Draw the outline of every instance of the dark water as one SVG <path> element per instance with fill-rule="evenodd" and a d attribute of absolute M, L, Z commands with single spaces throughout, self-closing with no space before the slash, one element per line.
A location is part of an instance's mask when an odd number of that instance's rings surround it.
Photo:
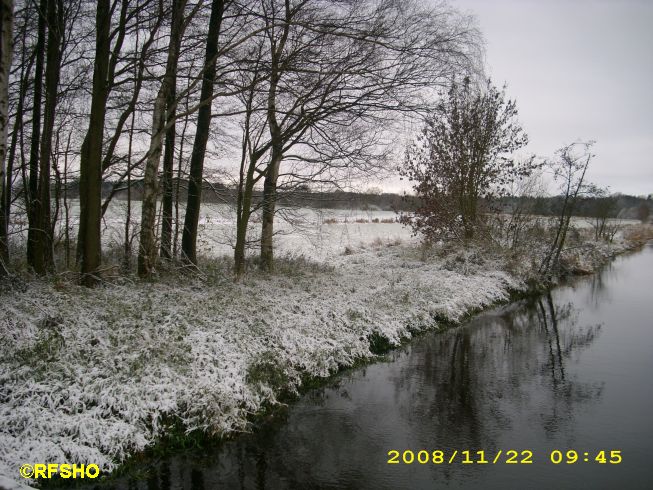
<path fill-rule="evenodd" d="M 485 312 L 460 328 L 421 337 L 408 346 L 389 355 L 389 360 L 341 375 L 330 386 L 310 392 L 278 418 L 252 435 L 245 435 L 213 451 L 189 452 L 151 464 L 146 479 L 122 479 L 118 488 L 176 489 L 181 488 L 211 489 L 342 488 L 362 489 L 481 488 L 653 488 L 653 246 L 640 253 L 620 258 L 597 275 L 554 290 L 550 295 Z M 388 450 L 443 451 L 447 460 L 456 449 L 459 455 L 453 464 L 388 464 Z M 532 450 L 532 464 L 506 464 L 504 455 L 496 465 L 491 463 L 498 450 Z M 550 451 L 576 449 L 580 459 L 574 464 L 552 464 Z M 462 450 L 471 450 L 471 458 L 478 460 L 477 450 L 483 450 L 490 464 L 461 464 Z M 597 463 L 594 458 L 604 450 L 608 461 L 612 450 L 621 452 L 621 464 Z"/>

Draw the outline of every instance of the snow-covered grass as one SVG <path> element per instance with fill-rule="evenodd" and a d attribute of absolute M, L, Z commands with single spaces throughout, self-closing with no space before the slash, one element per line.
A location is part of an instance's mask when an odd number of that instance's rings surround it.
<path fill-rule="evenodd" d="M 351 223 L 349 218 L 332 224 L 317 221 L 313 228 L 322 234 L 317 248 L 301 234 L 281 236 L 281 250 L 300 250 L 294 257 L 279 259 L 275 276 L 250 271 L 241 283 L 233 283 L 229 259 L 215 259 L 220 251 L 210 247 L 200 277 L 163 273 L 153 282 L 143 282 L 124 276 L 91 291 L 60 275 L 47 279 L 25 278 L 0 291 L 0 473 L 16 480 L 22 463 L 94 463 L 109 472 L 133 453 L 141 451 L 162 437 L 172 424 L 217 435 L 246 430 L 248 417 L 277 402 L 280 392 L 297 390 L 305 377 L 325 377 L 339 369 L 375 356 L 370 344 L 378 338 L 394 346 L 421 331 L 458 321 L 470 312 L 508 298 L 510 291 L 525 289 L 529 271 L 523 260 L 517 268 L 513 257 L 476 249 L 420 250 L 407 231 L 394 223 Z M 567 256 L 568 263 L 597 264 L 623 245 L 574 248 Z M 203 232 L 212 235 L 211 222 Z"/>
<path fill-rule="evenodd" d="M 126 282 L 88 290 L 63 281 L 31 280 L 18 290 L 3 291 L 0 329 L 0 473 L 17 479 L 19 466 L 24 462 L 95 463 L 108 472 L 132 453 L 142 450 L 162 435 L 166 420 L 179 419 L 189 431 L 199 429 L 219 434 L 246 429 L 247 416 L 261 410 L 266 403 L 274 403 L 281 389 L 296 390 L 303 376 L 325 377 L 342 367 L 375 356 L 370 350 L 370 338 L 377 334 L 395 345 L 421 329 L 437 327 L 437 319 L 456 321 L 471 310 L 508 298 L 508 291 L 523 285 L 494 264 L 469 262 L 457 270 L 438 258 L 423 262 L 416 248 L 377 241 L 376 245 L 352 250 L 352 254 L 338 256 L 331 265 L 293 268 L 280 261 L 280 272 L 273 276 L 250 274 L 243 283 L 232 283 L 227 265 L 215 267 L 205 278 L 162 278 L 154 283 Z"/>

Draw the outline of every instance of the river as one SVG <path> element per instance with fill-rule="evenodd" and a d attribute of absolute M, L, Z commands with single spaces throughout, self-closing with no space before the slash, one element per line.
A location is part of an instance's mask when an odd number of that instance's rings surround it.
<path fill-rule="evenodd" d="M 618 258 L 599 273 L 561 286 L 538 298 L 518 302 L 481 313 L 463 325 L 444 332 L 427 334 L 390 353 L 384 361 L 342 373 L 326 386 L 310 391 L 251 434 L 244 434 L 213 449 L 183 452 L 148 464 L 145 478 L 123 477 L 110 484 L 116 488 L 171 489 L 284 489 L 340 488 L 363 489 L 498 488 L 653 488 L 653 247 L 650 243 L 642 252 Z M 388 464 L 391 449 L 398 451 L 398 464 Z M 508 458 L 523 463 L 507 464 Z M 462 463 L 464 456 L 475 463 Z"/>

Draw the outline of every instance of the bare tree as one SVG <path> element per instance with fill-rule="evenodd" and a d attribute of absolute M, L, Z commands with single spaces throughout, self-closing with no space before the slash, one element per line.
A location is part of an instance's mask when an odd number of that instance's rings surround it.
<path fill-rule="evenodd" d="M 537 201 L 546 194 L 546 185 L 542 178 L 542 173 L 540 168 L 529 175 L 516 179 L 509 185 L 506 199 L 509 204 L 507 209 L 498 209 L 490 214 L 489 219 L 490 238 L 496 241 L 501 246 L 505 247 L 514 252 L 519 256 L 528 251 L 533 249 L 535 244 L 541 239 L 540 235 L 543 229 L 543 218 L 537 216 Z"/>
<path fill-rule="evenodd" d="M 5 173 L 5 163 L 7 155 L 7 143 L 9 120 L 8 108 L 9 104 L 9 74 L 11 65 L 13 45 L 12 39 L 13 31 L 13 0 L 1 0 L 0 5 L 0 197 L 2 201 L 0 217 L 0 276 L 7 274 L 8 250 L 7 235 L 8 217 L 6 201 L 10 198 L 11 186 L 6 184 Z"/>
<path fill-rule="evenodd" d="M 559 267 L 559 261 L 570 226 L 571 218 L 585 189 L 585 174 L 594 155 L 590 152 L 594 142 L 575 142 L 560 148 L 556 153 L 557 159 L 547 163 L 553 172 L 554 178 L 559 184 L 563 200 L 559 214 L 556 219 L 555 233 L 542 262 L 539 268 L 539 272 L 542 276 L 546 276 Z"/>
<path fill-rule="evenodd" d="M 102 160 L 102 168 L 103 178 L 115 178 L 111 191 L 102 204 L 102 216 L 104 216 L 113 198 L 117 192 L 125 188 L 125 179 L 130 181 L 127 185 L 131 185 L 131 178 L 134 170 L 139 167 L 143 160 L 132 161 L 132 151 L 128 149 L 127 156 L 116 151 L 120 141 L 126 130 L 128 141 L 128 148 L 133 144 L 135 135 L 134 114 L 141 97 L 146 79 L 146 73 L 154 69 L 148 62 L 150 58 L 155 58 L 156 51 L 154 45 L 157 39 L 157 35 L 165 17 L 163 8 L 158 8 L 153 15 L 145 16 L 145 20 L 141 19 L 141 14 L 148 5 L 152 4 L 152 0 L 138 5 L 126 16 L 128 0 L 123 0 L 123 7 L 118 26 L 120 34 L 112 50 L 110 61 L 109 78 L 107 84 L 109 93 L 113 92 L 114 88 L 122 87 L 127 83 L 131 84 L 127 101 L 121 107 Z M 119 55 L 128 31 L 134 31 L 135 45 L 131 58 L 127 52 L 125 58 L 132 59 L 133 78 L 116 76 L 118 63 L 126 61 Z M 145 29 L 148 34 L 141 46 L 139 42 L 139 31 L 148 25 L 148 17 L 150 26 Z M 130 72 L 130 63 L 126 62 L 119 71 L 123 74 Z M 134 18 L 133 26 L 127 26 L 128 18 Z M 125 168 L 116 168 L 120 162 L 126 162 Z M 129 128 L 124 129 L 131 116 L 132 122 Z M 156 58 L 149 63 L 158 63 Z"/>
<path fill-rule="evenodd" d="M 236 239 L 234 249 L 234 272 L 237 279 L 242 277 L 245 271 L 245 253 L 247 242 L 247 230 L 251 214 L 255 211 L 253 204 L 254 187 L 265 175 L 264 169 L 260 166 L 261 160 L 270 148 L 270 141 L 264 137 L 267 128 L 263 102 L 256 96 L 263 78 L 261 72 L 263 60 L 262 55 L 262 46 L 258 45 L 251 51 L 250 58 L 253 62 L 252 70 L 244 70 L 242 76 L 246 78 L 243 85 L 249 85 L 249 89 L 243 92 L 244 118 L 242 130 L 241 155 L 237 186 L 236 207 Z"/>
<path fill-rule="evenodd" d="M 138 270 L 144 277 L 151 273 L 158 253 L 163 257 L 176 256 L 177 232 L 182 234 L 180 256 L 194 264 L 197 260 L 196 245 L 205 160 L 226 152 L 237 136 L 231 131 L 236 121 L 243 120 L 242 156 L 237 200 L 236 263 L 242 269 L 251 213 L 261 211 L 264 218 L 261 245 L 263 267 L 271 270 L 275 215 L 284 215 L 276 205 L 280 195 L 289 200 L 296 191 L 312 186 L 341 186 L 354 176 L 384 171 L 390 141 L 389 134 L 399 115 L 421 110 L 425 87 L 443 82 L 457 72 L 469 69 L 477 33 L 468 19 L 441 5 L 425 8 L 415 0 L 379 2 L 368 0 L 341 2 L 334 0 L 219 0 L 191 2 L 184 0 L 17 0 L 20 28 L 16 33 L 18 66 L 9 76 L 10 143 L 4 149 L 2 208 L 1 237 L 5 237 L 11 203 L 24 203 L 29 221 L 27 255 L 29 264 L 40 274 L 54 267 L 53 247 L 60 237 L 69 249 L 72 220 L 67 208 L 79 178 L 81 214 L 77 236 L 77 253 L 84 285 L 96 284 L 101 266 L 101 222 L 112 198 L 127 189 L 129 216 L 131 211 L 132 188 L 143 176 L 144 188 Z M 188 160 L 188 196 L 183 228 L 178 217 Z M 124 232 L 125 257 L 134 234 L 128 216 Z M 160 236 L 156 224 L 160 177 L 163 191 Z M 184 121 L 181 144 L 177 140 L 176 119 Z M 12 194 L 12 183 L 22 178 L 22 187 Z M 113 184 L 108 196 L 102 194 L 108 182 Z M 178 157 L 176 184 L 172 175 Z M 195 138 L 191 147 L 182 137 Z M 187 87 L 177 94 L 176 84 Z M 163 156 L 163 172 L 158 171 Z"/>
<path fill-rule="evenodd" d="M 22 191 L 25 198 L 26 207 L 28 203 L 27 180 L 25 176 L 24 123 L 30 78 L 35 59 L 35 51 L 30 49 L 28 44 L 29 19 L 31 10 L 25 5 L 20 11 L 16 10 L 14 15 L 18 21 L 14 24 L 16 32 L 13 50 L 21 57 L 17 67 L 16 80 L 13 88 L 16 110 L 15 108 L 14 120 L 6 162 L 5 180 L 2 198 L 0 204 L 0 222 L 4 221 L 4 225 L 0 225 L 0 233 L 4 233 L 5 240 L 4 245 L 8 247 L 8 229 L 13 201 L 21 194 L 21 189 L 17 189 L 15 197 L 13 184 L 16 170 L 23 175 L 23 187 Z M 5 262 L 8 260 L 8 250 L 6 250 Z M 21 163 L 16 166 L 16 161 L 19 157 Z"/>
<path fill-rule="evenodd" d="M 314 156 L 318 169 L 303 173 L 310 182 L 312 176 L 324 176 L 340 166 L 350 174 L 360 165 L 360 170 L 370 169 L 362 155 L 382 142 L 373 129 L 388 125 L 400 113 L 412 113 L 422 108 L 425 89 L 442 83 L 458 71 L 470 71 L 474 64 L 472 52 L 476 42 L 476 32 L 469 20 L 440 5 L 426 9 L 413 2 L 357 2 L 351 3 L 306 1 L 294 3 L 274 0 L 262 0 L 267 43 L 268 81 L 266 112 L 270 143 L 270 153 L 263 184 L 260 268 L 272 271 L 274 220 L 281 167 L 292 148 L 297 151 L 296 160 L 311 163 L 312 157 L 302 158 L 306 150 Z M 374 136 L 360 146 L 360 138 L 367 134 Z M 351 131 L 342 131 L 349 126 Z"/>
<path fill-rule="evenodd" d="M 589 201 L 588 207 L 589 215 L 588 220 L 593 229 L 595 241 L 602 240 L 612 241 L 618 229 L 618 225 L 610 224 L 610 219 L 615 218 L 617 202 L 616 197 L 609 195 L 609 189 L 590 185 L 588 187 L 586 199 Z"/>

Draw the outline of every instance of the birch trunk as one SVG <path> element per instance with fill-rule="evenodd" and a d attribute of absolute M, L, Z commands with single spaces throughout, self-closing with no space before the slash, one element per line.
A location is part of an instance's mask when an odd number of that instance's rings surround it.
<path fill-rule="evenodd" d="M 164 135 L 166 135 L 166 122 L 172 117 L 166 114 L 166 109 L 170 108 L 170 113 L 174 115 L 173 108 L 176 103 L 174 96 L 175 92 L 176 74 L 182 31 L 183 12 L 186 0 L 176 0 L 173 5 L 172 31 L 168 47 L 166 69 L 154 106 L 151 141 L 146 162 L 144 181 L 144 191 L 142 205 L 140 240 L 138 259 L 138 273 L 141 278 L 148 278 L 152 273 L 156 265 L 157 254 L 156 243 L 156 213 L 158 194 L 158 173 L 161 157 Z M 169 154 L 170 166 L 172 163 L 172 154 Z M 172 188 L 168 189 L 171 198 Z M 174 149 L 174 137 L 171 145 Z"/>

